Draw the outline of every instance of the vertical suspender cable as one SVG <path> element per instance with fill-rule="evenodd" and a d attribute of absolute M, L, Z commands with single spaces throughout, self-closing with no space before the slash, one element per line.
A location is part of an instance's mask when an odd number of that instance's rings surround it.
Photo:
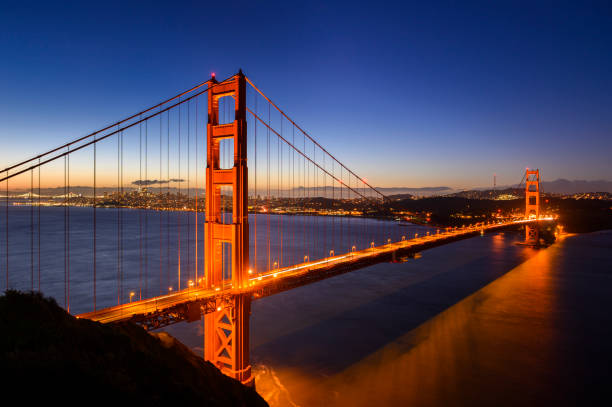
<path fill-rule="evenodd" d="M 177 107 L 179 108 L 178 113 L 178 184 L 177 203 L 180 203 L 181 195 L 181 176 L 180 172 L 181 168 L 181 122 L 182 119 L 181 114 L 181 104 Z M 177 224 L 178 228 L 177 233 L 178 255 L 177 278 L 178 276 L 178 289 L 180 292 L 181 282 L 181 213 L 180 208 L 177 208 Z"/>
<path fill-rule="evenodd" d="M 320 246 L 318 245 L 319 241 L 319 228 L 318 211 L 315 210 L 313 219 L 314 227 L 314 247 L 319 248 Z M 313 176 L 314 196 L 315 201 L 318 197 L 318 174 L 316 166 L 313 165 Z M 313 161 L 316 162 L 316 146 L 313 142 Z"/>
<path fill-rule="evenodd" d="M 125 202 L 124 179 L 123 181 L 124 173 L 124 158 L 123 160 L 124 152 L 124 135 L 123 130 L 120 134 L 120 187 L 121 195 L 120 220 L 120 288 L 120 298 L 124 300 L 124 248 L 123 244 L 124 240 L 124 206 Z"/>
<path fill-rule="evenodd" d="M 6 190 L 5 215 L 6 231 L 5 229 L 6 261 L 6 290 L 10 289 L 9 288 L 9 180 L 8 176 L 9 174 L 7 169 L 6 174 Z"/>
<path fill-rule="evenodd" d="M 121 299 L 124 299 L 124 254 L 124 206 L 125 202 L 124 179 L 124 135 L 123 130 L 120 134 L 120 183 L 121 197 L 120 220 L 120 271 L 121 269 L 120 278 L 120 293 Z"/>
<path fill-rule="evenodd" d="M 67 312 L 70 313 L 70 193 L 70 153 L 65 157 L 67 157 L 67 204 L 66 208 L 67 220 L 67 275 Z"/>
<path fill-rule="evenodd" d="M 159 180 L 158 199 L 158 203 L 159 229 L 158 242 L 159 240 L 159 271 L 158 294 L 161 295 L 162 293 L 162 212 L 159 206 L 162 201 L 162 135 L 162 113 L 160 105 L 159 120 Z"/>
<path fill-rule="evenodd" d="M 310 163 L 304 160 L 304 179 L 305 191 L 304 210 L 306 215 L 305 220 L 305 229 L 306 235 L 305 239 L 306 243 L 306 252 L 309 258 L 314 255 L 311 251 L 311 242 L 312 242 L 310 229 L 309 229 L 311 218 L 308 211 L 310 203 Z M 304 137 L 303 147 L 302 151 L 306 154 L 305 139 Z"/>
<path fill-rule="evenodd" d="M 198 285 L 198 221 L 198 172 L 198 127 L 199 123 L 198 116 L 198 102 L 199 96 L 195 100 L 195 213 L 194 217 L 195 227 L 195 272 L 194 283 Z"/>
<path fill-rule="evenodd" d="M 267 141 L 267 150 L 266 148 L 267 156 L 267 195 L 266 193 L 267 198 L 266 231 L 267 257 L 267 270 L 270 271 L 270 209 L 271 211 L 270 203 L 271 205 L 270 196 L 270 132 L 269 128 L 270 124 L 270 107 L 268 103 L 268 118 Z"/>
<path fill-rule="evenodd" d="M 258 170 L 257 161 L 257 122 L 254 116 L 253 120 L 254 134 L 254 178 L 255 199 L 256 205 L 259 204 L 259 196 L 257 186 L 257 176 Z M 257 248 L 258 237 L 257 232 L 257 227 L 258 211 L 256 206 L 254 218 L 254 250 L 253 265 L 255 273 L 259 273 L 258 263 Z M 257 95 L 258 94 L 254 93 L 254 108 L 257 113 Z"/>
<path fill-rule="evenodd" d="M 96 311 L 96 264 L 97 248 L 96 233 L 97 229 L 96 206 L 97 182 L 96 172 L 97 160 L 97 144 L 98 143 L 94 142 L 93 149 L 94 154 L 93 167 L 93 186 L 94 184 L 93 193 L 93 257 L 93 311 Z M 95 136 L 94 139 L 95 142 Z"/>
<path fill-rule="evenodd" d="M 138 211 L 139 235 L 139 300 L 143 299 L 142 298 L 142 282 L 143 260 L 143 235 L 142 214 L 144 209 L 141 204 L 141 206 Z M 143 197 L 142 190 L 142 186 L 145 185 L 142 175 L 142 122 L 139 125 L 139 177 L 140 183 L 139 187 L 140 201 L 142 202 Z"/>
<path fill-rule="evenodd" d="M 291 159 L 291 178 L 292 176 L 291 185 L 291 204 L 295 207 L 297 207 L 295 199 L 295 150 L 291 149 L 292 156 Z M 295 231 L 296 223 L 295 219 L 297 215 L 294 211 L 291 223 L 291 250 L 289 251 L 290 255 L 290 263 L 294 264 L 293 256 L 293 252 L 297 250 L 295 238 Z M 292 145 L 295 145 L 295 127 L 296 126 L 292 125 Z"/>
<path fill-rule="evenodd" d="M 278 170 L 277 179 L 277 200 L 280 200 L 281 191 L 282 175 L 282 164 L 281 145 L 281 140 L 277 138 L 277 166 Z M 277 258 L 278 264 L 279 269 L 282 263 L 282 252 L 283 246 L 282 223 L 283 215 L 279 213 L 278 220 L 278 234 L 280 242 L 279 243 L 279 252 Z M 281 122 L 280 127 L 282 136 L 282 115 L 281 118 Z"/>
<path fill-rule="evenodd" d="M 306 209 L 307 207 L 306 200 L 307 202 L 306 193 L 306 187 L 307 189 L 306 180 L 306 161 L 304 157 L 302 157 L 302 173 L 303 197 L 302 201 L 303 203 L 303 207 L 302 211 L 304 215 L 303 216 L 303 247 L 304 255 L 308 256 L 308 260 L 310 260 L 309 256 L 307 243 L 306 236 L 307 235 L 306 230 L 306 226 L 308 221 Z M 303 140 L 303 147 L 303 152 L 305 148 L 305 137 Z"/>
<path fill-rule="evenodd" d="M 345 242 L 344 241 L 344 230 L 343 232 L 344 220 L 342 215 L 339 220 L 340 222 L 340 236 L 339 253 L 343 253 L 343 247 L 342 247 Z M 343 173 L 342 171 L 342 167 L 341 165 L 339 169 L 340 171 L 340 185 L 339 189 L 340 195 L 340 204 L 342 205 L 343 192 L 343 188 L 344 186 L 342 182 L 342 177 Z"/>
<path fill-rule="evenodd" d="M 117 189 L 116 204 L 117 226 L 117 286 L 117 305 L 120 305 L 121 301 L 120 292 L 120 206 L 121 202 L 120 189 L 120 135 L 121 134 L 117 133 Z"/>
<path fill-rule="evenodd" d="M 190 158 L 191 154 L 190 145 L 191 126 L 190 121 L 190 114 L 191 106 L 190 108 L 191 99 L 187 103 L 187 210 L 190 211 L 191 210 L 190 199 Z M 189 212 L 187 212 L 187 255 L 188 279 L 191 280 L 191 216 Z"/>
<path fill-rule="evenodd" d="M 39 167 L 38 165 L 38 246 L 38 288 L 38 292 L 41 292 L 41 262 L 40 264 L 41 256 L 41 178 L 40 157 L 38 160 Z"/>
<path fill-rule="evenodd" d="M 30 187 L 30 252 L 31 274 L 31 291 L 34 292 L 34 206 L 33 197 L 34 193 L 33 182 L 33 168 L 30 172 L 30 179 L 31 183 Z"/>
<path fill-rule="evenodd" d="M 64 195 L 63 199 L 64 213 L 64 308 L 67 309 L 67 211 L 67 191 L 66 168 L 67 170 L 66 163 L 66 156 L 64 156 Z"/>
<path fill-rule="evenodd" d="M 149 240 L 148 231 L 148 204 L 144 209 L 144 250 L 144 294 L 146 299 L 149 295 L 148 284 L 148 244 Z M 144 170 L 145 174 L 145 178 L 148 182 L 148 119 L 145 122 L 145 168 Z M 146 202 L 148 202 L 148 189 L 147 194 Z"/>
<path fill-rule="evenodd" d="M 170 123 L 171 111 L 169 110 L 167 114 L 167 171 L 166 194 L 166 264 L 166 285 L 169 290 L 170 284 L 170 271 L 171 267 L 170 246 L 170 194 L 169 190 L 170 182 Z"/>

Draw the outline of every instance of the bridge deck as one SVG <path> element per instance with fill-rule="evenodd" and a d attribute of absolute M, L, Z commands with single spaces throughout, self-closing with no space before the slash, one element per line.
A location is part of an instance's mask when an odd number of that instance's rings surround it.
<path fill-rule="evenodd" d="M 483 233 L 529 223 L 536 220 L 515 220 L 491 225 L 463 228 L 447 232 L 422 236 L 414 239 L 405 240 L 371 248 L 277 269 L 254 275 L 249 278 L 248 284 L 242 287 L 225 286 L 212 288 L 204 287 L 192 287 L 165 295 L 124 304 L 78 315 L 79 318 L 85 318 L 104 323 L 131 320 L 152 329 L 183 320 L 191 321 L 200 319 L 201 313 L 207 313 L 224 306 L 233 295 L 249 294 L 255 299 L 314 282 L 326 278 L 381 262 L 391 261 L 420 251 Z"/>

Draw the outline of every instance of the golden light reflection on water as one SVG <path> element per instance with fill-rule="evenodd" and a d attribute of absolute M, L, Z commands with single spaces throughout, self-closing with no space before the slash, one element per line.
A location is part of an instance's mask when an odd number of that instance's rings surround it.
<path fill-rule="evenodd" d="M 560 249 L 556 245 L 548 249 L 531 253 L 531 258 L 506 274 L 423 324 L 340 372 L 328 377 L 306 373 L 298 368 L 276 369 L 264 366 L 256 366 L 257 388 L 272 406 L 319 406 L 456 405 L 518 405 L 533 402 L 534 395 L 520 391 L 535 382 L 545 386 L 551 382 L 551 368 L 554 364 L 554 345 L 557 333 L 554 329 L 555 288 L 552 277 L 556 252 Z M 502 235 L 494 237 L 493 244 L 507 245 Z"/>

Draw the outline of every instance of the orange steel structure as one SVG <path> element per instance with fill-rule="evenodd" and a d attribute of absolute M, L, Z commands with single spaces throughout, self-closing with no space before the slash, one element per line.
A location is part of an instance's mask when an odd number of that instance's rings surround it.
<path fill-rule="evenodd" d="M 539 231 L 538 222 L 540 215 L 540 190 L 539 181 L 540 183 L 539 169 L 531 170 L 527 169 L 525 177 L 525 219 L 536 219 L 535 223 L 526 224 L 525 229 L 526 230 L 525 243 L 531 245 L 537 245 L 539 241 Z"/>
<path fill-rule="evenodd" d="M 248 202 L 247 190 L 248 184 L 247 155 L 246 90 L 245 78 L 241 71 L 229 80 L 219 84 L 213 76 L 209 82 L 208 103 L 206 186 L 205 251 L 205 275 L 207 289 L 221 289 L 227 286 L 241 288 L 248 283 L 249 253 Z M 249 337 L 250 295 L 240 294 L 218 302 L 214 311 L 205 315 L 204 330 L 204 358 L 216 365 L 226 374 L 246 384 L 252 383 L 251 368 L 249 361 Z M 219 124 L 219 100 L 226 97 L 235 99 L 235 114 L 233 123 Z M 221 168 L 220 151 L 220 143 L 224 140 L 233 141 L 233 168 Z M 221 191 L 231 188 L 232 198 L 232 210 L 231 223 L 227 222 L 223 212 Z"/>

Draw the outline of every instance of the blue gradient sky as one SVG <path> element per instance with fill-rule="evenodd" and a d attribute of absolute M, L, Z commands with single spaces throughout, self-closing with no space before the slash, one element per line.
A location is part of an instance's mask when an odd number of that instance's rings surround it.
<path fill-rule="evenodd" d="M 498 173 L 498 184 L 518 183 L 525 167 L 541 167 L 544 179 L 612 179 L 612 6 L 601 3 L 520 2 L 444 3 L 422 2 L 414 3 L 320 3 L 266 2 L 266 6 L 237 2 L 235 7 L 193 2 L 92 3 L 4 2 L 0 14 L 0 141 L 0 163 L 7 164 L 86 133 L 207 79 L 212 71 L 223 78 L 241 69 L 331 152 L 378 187 L 446 185 L 459 188 L 490 185 L 493 172 Z"/>

